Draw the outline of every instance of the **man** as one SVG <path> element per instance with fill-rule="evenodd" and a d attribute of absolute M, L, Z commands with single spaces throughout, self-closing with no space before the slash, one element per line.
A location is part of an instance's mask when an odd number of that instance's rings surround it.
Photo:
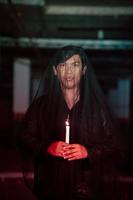
<path fill-rule="evenodd" d="M 104 199 L 108 198 L 108 192 L 106 195 L 105 183 L 105 179 L 109 173 L 112 177 L 112 172 L 123 156 L 124 154 L 121 150 L 121 143 L 117 132 L 114 127 L 111 117 L 109 113 L 102 93 L 99 87 L 85 52 L 82 48 L 73 46 L 68 46 L 62 48 L 57 52 L 49 66 L 45 72 L 37 94 L 33 102 L 29 108 L 26 114 L 19 139 L 21 149 L 24 155 L 32 155 L 34 167 L 34 190 L 38 200 L 46 199 L 71 200 L 75 200 L 84 199 L 88 200 L 97 199 Z M 65 140 L 66 134 L 66 128 L 65 121 L 69 118 L 70 132 L 69 144 Z M 114 187 L 111 185 L 110 189 L 111 193 Z M 110 199 L 114 200 L 113 195 Z"/>

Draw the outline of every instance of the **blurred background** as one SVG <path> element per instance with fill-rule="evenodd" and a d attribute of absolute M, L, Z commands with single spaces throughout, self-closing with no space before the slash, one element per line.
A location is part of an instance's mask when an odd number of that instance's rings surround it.
<path fill-rule="evenodd" d="M 19 154 L 17 147 L 16 137 L 18 133 L 18 127 L 25 112 L 33 98 L 37 89 L 42 72 L 46 67 L 51 58 L 58 48 L 70 44 L 82 46 L 86 51 L 93 67 L 99 82 L 104 91 L 105 95 L 119 127 L 122 135 L 124 136 L 128 146 L 128 156 L 120 171 L 120 175 L 117 182 L 120 193 L 120 200 L 133 200 L 133 194 L 132 188 L 133 182 L 133 99 L 133 0 L 101 0 L 69 0 L 65 1 L 61 0 L 0 0 L 0 200 L 18 199 L 33 200 L 34 197 L 24 184 L 22 176 Z"/>

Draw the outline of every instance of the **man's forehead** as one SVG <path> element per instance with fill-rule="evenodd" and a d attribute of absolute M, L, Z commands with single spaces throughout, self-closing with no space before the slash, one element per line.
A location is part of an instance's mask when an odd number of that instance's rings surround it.
<path fill-rule="evenodd" d="M 69 62 L 81 61 L 80 55 L 76 54 L 74 55 L 65 61 L 66 63 Z"/>

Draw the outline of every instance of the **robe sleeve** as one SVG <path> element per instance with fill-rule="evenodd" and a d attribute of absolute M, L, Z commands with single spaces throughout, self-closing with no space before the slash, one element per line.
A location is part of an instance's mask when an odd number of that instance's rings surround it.
<path fill-rule="evenodd" d="M 100 130 L 96 130 L 99 131 L 100 139 L 93 142 L 92 143 L 91 147 L 88 147 L 88 151 L 90 162 L 90 163 L 95 164 L 96 164 L 99 162 L 108 162 L 117 165 L 119 165 L 123 163 L 126 157 L 126 144 L 124 143 L 124 139 L 120 133 L 120 132 L 116 126 L 116 125 L 112 118 L 108 116 L 110 115 L 104 111 L 103 113 L 102 111 L 102 117 L 101 126 Z"/>
<path fill-rule="evenodd" d="M 40 130 L 41 128 L 39 124 L 40 122 L 40 111 L 39 111 L 41 108 L 41 100 L 37 100 L 36 102 L 33 102 L 29 108 L 26 113 L 23 121 L 21 125 L 20 132 L 18 138 L 19 149 L 24 152 L 31 155 L 34 158 L 39 155 L 46 154 L 47 144 L 44 143 L 47 142 L 42 139 L 42 131 Z"/>

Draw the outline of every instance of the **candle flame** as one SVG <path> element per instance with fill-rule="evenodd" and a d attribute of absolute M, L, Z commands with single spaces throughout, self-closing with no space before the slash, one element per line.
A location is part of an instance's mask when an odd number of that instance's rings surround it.
<path fill-rule="evenodd" d="M 70 125 L 69 120 L 69 113 L 65 122 L 66 126 L 69 126 Z"/>
<path fill-rule="evenodd" d="M 67 119 L 65 123 L 66 123 L 66 126 L 69 126 L 69 121 Z"/>

